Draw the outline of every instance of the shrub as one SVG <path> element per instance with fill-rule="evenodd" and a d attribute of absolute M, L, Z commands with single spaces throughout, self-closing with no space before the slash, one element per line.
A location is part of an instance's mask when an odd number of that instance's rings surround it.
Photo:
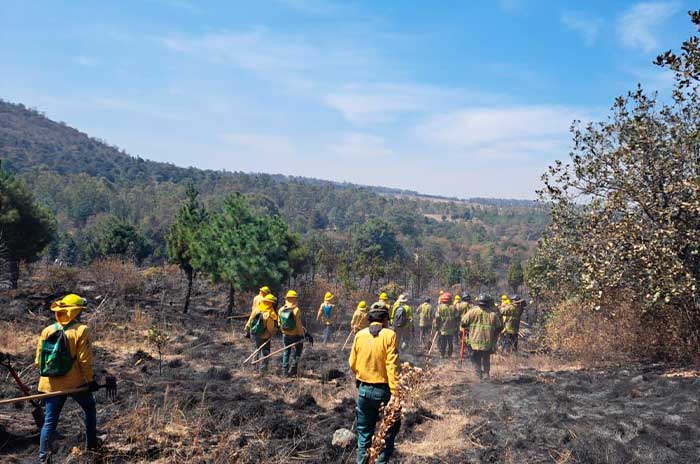
<path fill-rule="evenodd" d="M 79 280 L 79 270 L 72 267 L 62 267 L 52 266 L 47 269 L 44 284 L 47 290 L 52 294 L 65 293 L 76 293 Z"/>
<path fill-rule="evenodd" d="M 133 262 L 114 257 L 99 260 L 93 263 L 90 267 L 90 272 L 95 280 L 98 287 L 104 293 L 131 300 L 139 297 L 143 295 L 145 281 L 138 268 Z"/>
<path fill-rule="evenodd" d="M 631 300 L 617 302 L 615 310 L 603 315 L 585 308 L 578 299 L 574 298 L 561 303 L 549 314 L 545 323 L 544 341 L 550 349 L 571 359 L 575 359 L 585 363 L 596 364 L 608 362 L 620 362 L 645 356 L 641 315 Z"/>

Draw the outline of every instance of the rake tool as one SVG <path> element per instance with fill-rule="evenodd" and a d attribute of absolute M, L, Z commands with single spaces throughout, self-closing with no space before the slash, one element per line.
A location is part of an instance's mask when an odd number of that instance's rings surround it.
<path fill-rule="evenodd" d="M 61 396 L 76 394 L 90 391 L 88 386 L 77 388 L 47 393 L 38 394 L 8 399 L 0 400 L 0 405 L 20 403 L 26 401 L 36 401 Z M 117 395 L 117 382 L 115 377 L 111 376 L 105 376 L 105 385 L 99 385 L 99 388 L 104 388 L 106 397 L 108 399 L 114 399 Z"/>
<path fill-rule="evenodd" d="M 243 364 L 244 364 L 250 360 L 271 341 L 271 338 L 266 341 L 245 359 L 242 363 Z"/>
<path fill-rule="evenodd" d="M 0 356 L 0 365 L 5 366 L 17 384 L 18 388 L 26 395 L 30 395 L 30 390 L 27 385 L 23 383 L 19 375 L 12 366 L 9 353 L 4 355 Z M 39 429 L 43 428 L 44 418 L 44 413 L 39 401 L 30 401 L 33 407 L 32 416 L 37 427 Z"/>
<path fill-rule="evenodd" d="M 279 349 L 261 358 L 255 360 L 250 363 L 252 364 L 256 364 L 269 358 L 297 345 L 304 343 L 304 339 L 303 339 Z"/>
<path fill-rule="evenodd" d="M 354 332 L 355 331 L 351 330 L 342 347 L 341 350 L 342 351 L 344 350 L 351 337 L 353 336 Z"/>

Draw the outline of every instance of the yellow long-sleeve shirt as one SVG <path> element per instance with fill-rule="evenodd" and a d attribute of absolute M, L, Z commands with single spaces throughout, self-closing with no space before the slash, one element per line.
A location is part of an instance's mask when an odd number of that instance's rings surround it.
<path fill-rule="evenodd" d="M 375 384 L 385 383 L 389 385 L 392 394 L 396 393 L 400 368 L 399 355 L 397 349 L 395 331 L 383 327 L 375 338 L 370 332 L 370 327 L 381 324 L 374 322 L 369 327 L 359 331 L 355 336 L 349 359 L 349 364 L 357 379 L 363 382 Z"/>
<path fill-rule="evenodd" d="M 263 301 L 264 300 L 264 296 L 260 294 L 259 294 L 255 296 L 252 305 L 251 310 L 254 311 L 258 308 Z"/>
<path fill-rule="evenodd" d="M 301 316 L 301 312 L 298 306 L 293 306 L 287 303 L 283 307 L 279 309 L 278 314 L 280 317 L 280 329 L 283 334 L 289 336 L 303 336 L 305 330 L 303 326 Z M 287 330 L 282 327 L 281 317 L 282 313 L 286 308 L 291 308 L 292 314 L 295 324 L 295 328 L 291 330 Z"/>
<path fill-rule="evenodd" d="M 69 349 L 71 355 L 75 360 L 71 369 L 66 375 L 58 377 L 40 377 L 38 391 L 46 393 L 77 388 L 94 380 L 94 374 L 92 366 L 92 360 L 93 360 L 88 327 L 84 324 L 75 322 L 65 330 L 65 334 L 68 341 Z M 35 360 L 35 364 L 39 366 L 42 342 L 48 338 L 56 329 L 55 325 L 53 324 L 43 330 L 38 342 Z"/>
<path fill-rule="evenodd" d="M 368 319 L 368 313 L 367 309 L 361 309 L 357 308 L 352 317 L 351 323 L 351 327 L 352 331 L 356 333 L 365 328 L 369 326 Z"/>

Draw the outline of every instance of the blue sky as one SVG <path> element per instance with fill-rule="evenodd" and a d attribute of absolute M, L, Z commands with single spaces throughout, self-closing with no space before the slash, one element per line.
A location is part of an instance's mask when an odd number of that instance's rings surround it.
<path fill-rule="evenodd" d="M 465 197 L 534 198 L 541 174 L 553 160 L 569 157 L 571 120 L 603 119 L 614 98 L 641 82 L 645 88 L 669 92 L 672 76 L 650 64 L 658 52 L 676 47 L 694 31 L 685 15 L 692 2 L 679 0 L 645 2 L 500 0 L 488 1 L 413 1 L 335 2 L 323 0 L 197 1 L 193 0 L 49 1 L 3 0 L 0 6 L 0 98 L 38 108 L 50 116 L 144 158 L 203 168 L 286 174 L 411 189 L 426 193 Z"/>

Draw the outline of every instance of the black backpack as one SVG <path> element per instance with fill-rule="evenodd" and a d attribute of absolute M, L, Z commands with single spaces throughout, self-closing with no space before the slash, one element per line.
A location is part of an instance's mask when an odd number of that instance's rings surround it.
<path fill-rule="evenodd" d="M 394 327 L 400 328 L 405 326 L 408 322 L 408 318 L 406 310 L 404 305 L 400 305 L 400 306 L 396 308 L 394 315 L 393 322 Z"/>

